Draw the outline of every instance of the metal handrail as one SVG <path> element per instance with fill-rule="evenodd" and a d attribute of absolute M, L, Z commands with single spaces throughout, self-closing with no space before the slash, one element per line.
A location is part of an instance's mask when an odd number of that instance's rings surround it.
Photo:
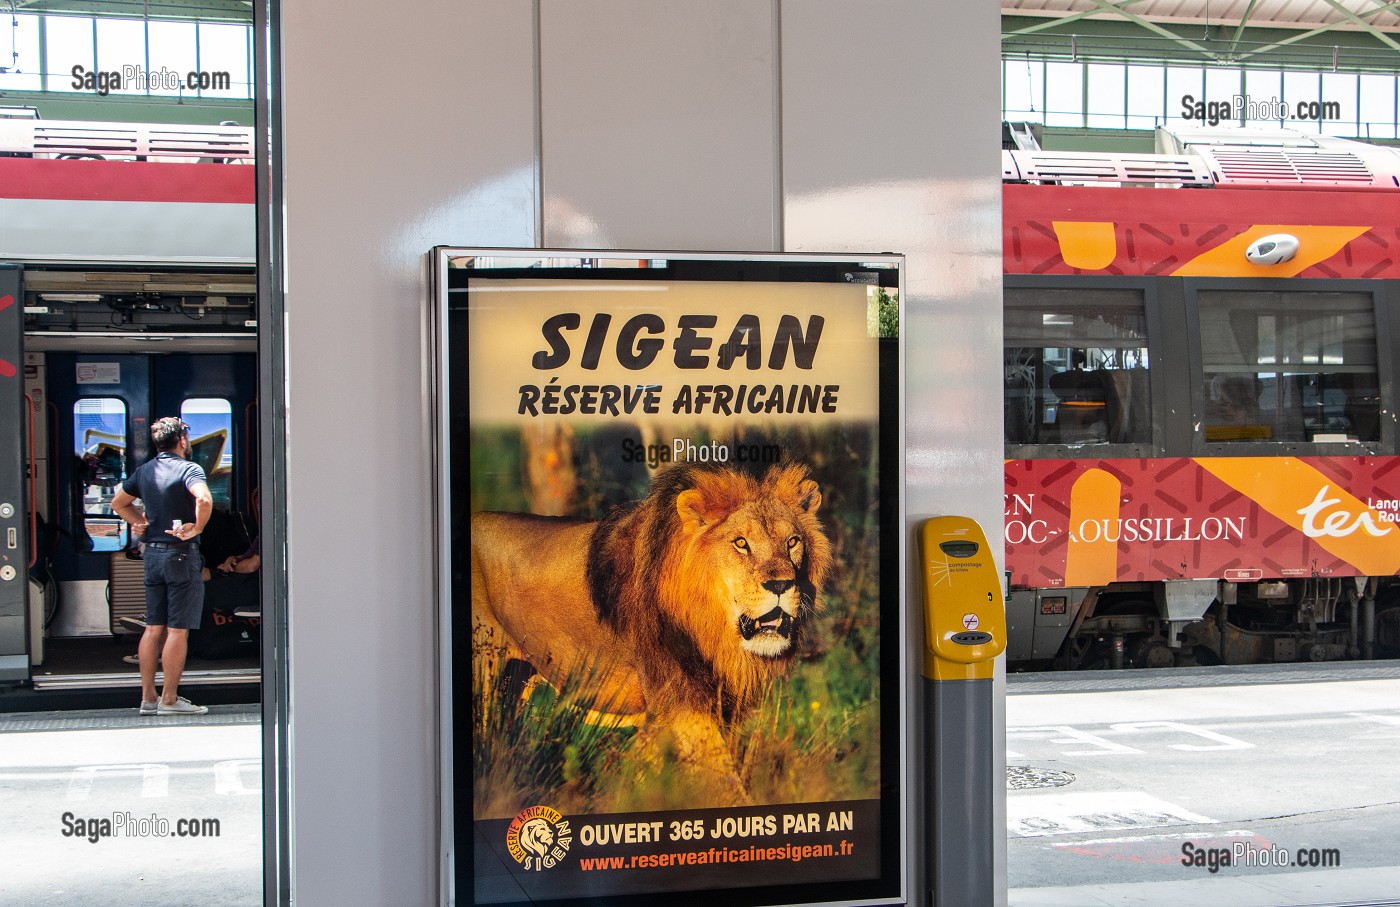
<path fill-rule="evenodd" d="M 252 427 L 254 419 L 254 412 L 258 405 L 258 400 L 251 400 L 245 407 L 245 428 L 243 436 L 244 456 L 244 465 L 245 471 L 252 462 L 251 455 Z M 246 505 L 251 506 L 252 489 L 250 489 L 245 500 Z M 251 477 L 244 482 L 250 481 Z"/>
<path fill-rule="evenodd" d="M 54 427 L 58 425 L 58 407 L 50 398 L 45 404 L 50 413 L 50 421 L 47 427 L 47 434 L 49 441 L 49 448 L 47 452 L 49 456 L 50 501 L 55 510 L 59 507 L 59 482 L 57 466 L 59 457 L 57 433 Z M 57 523 L 59 519 L 57 512 L 51 512 L 50 516 Z"/>
<path fill-rule="evenodd" d="M 28 568 L 32 569 L 37 562 L 38 545 L 37 537 L 37 463 L 35 447 L 36 423 L 37 416 L 34 398 L 26 392 L 24 396 L 28 408 L 29 488 L 29 515 L 30 523 Z"/>

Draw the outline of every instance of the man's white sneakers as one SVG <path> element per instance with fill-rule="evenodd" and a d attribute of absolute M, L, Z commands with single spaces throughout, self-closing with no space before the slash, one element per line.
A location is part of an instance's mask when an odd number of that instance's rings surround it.
<path fill-rule="evenodd" d="M 208 713 L 208 707 L 195 705 L 184 697 L 179 697 L 173 705 L 164 704 L 163 700 L 159 702 L 156 714 L 161 715 L 198 715 Z M 145 704 L 143 702 L 143 714 Z"/>

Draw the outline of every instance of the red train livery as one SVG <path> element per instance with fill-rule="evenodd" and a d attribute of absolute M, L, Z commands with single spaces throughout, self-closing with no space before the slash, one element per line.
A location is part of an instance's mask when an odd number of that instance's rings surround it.
<path fill-rule="evenodd" d="M 1389 149 L 1281 134 L 1273 148 L 1259 134 L 1218 130 L 1199 143 L 1176 137 L 1181 156 L 1138 156 L 1131 164 L 1155 171 L 1133 186 L 1121 159 L 1067 155 L 1055 180 L 1018 151 L 1004 187 L 1005 530 L 1011 665 L 1074 668 L 1365 658 L 1400 655 L 1400 486 L 1395 367 L 1400 355 L 1400 158 Z"/>

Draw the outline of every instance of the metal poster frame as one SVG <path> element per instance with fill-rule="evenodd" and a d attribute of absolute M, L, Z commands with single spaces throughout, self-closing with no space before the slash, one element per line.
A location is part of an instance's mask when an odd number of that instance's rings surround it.
<path fill-rule="evenodd" d="M 426 259 L 432 287 L 429 317 L 438 620 L 443 898 L 447 904 L 733 905 L 906 903 L 909 895 L 902 342 L 903 256 L 437 248 Z M 769 786 L 750 801 L 747 780 L 735 789 L 713 784 L 714 777 L 741 778 L 728 736 L 757 708 L 720 683 L 708 719 L 700 709 L 633 724 L 620 701 L 653 703 L 636 655 L 602 666 L 562 655 L 542 675 L 510 668 L 506 660 L 556 609 L 561 627 L 598 624 L 620 653 L 638 651 L 628 632 L 654 618 L 608 614 L 595 590 L 623 588 L 617 577 L 647 550 L 652 568 L 712 528 L 705 564 L 764 564 L 791 574 L 747 576 L 767 591 L 750 610 L 716 619 L 718 645 L 803 677 L 764 686 L 762 722 L 746 724 L 745 759 L 771 759 L 792 777 L 750 768 L 748 777 Z M 568 740 L 622 741 L 580 770 L 580 742 L 560 749 L 558 777 L 538 800 L 526 782 L 497 783 L 510 766 L 544 750 L 527 726 L 582 716 Z M 678 687 L 722 672 L 716 649 L 658 605 L 655 634 L 680 651 L 695 653 Z M 782 462 L 739 468 L 736 462 L 695 464 L 697 444 L 737 460 L 750 439 L 765 441 Z M 868 691 L 863 708 L 840 699 L 842 719 L 826 719 L 821 696 L 843 684 Z M 700 715 L 696 722 L 725 744 L 694 757 L 695 738 L 674 715 Z M 633 410 L 616 401 L 610 414 L 575 381 L 628 392 Z M 590 607 L 570 602 L 551 577 L 579 571 Z M 765 517 L 749 524 L 753 544 L 730 529 L 730 517 L 763 503 Z M 732 413 L 699 395 L 724 385 L 736 394 Z M 819 618 L 812 605 L 819 587 L 840 604 Z M 477 588 L 487 620 L 473 617 L 473 578 L 497 573 Z M 546 401 L 581 401 L 570 422 Z M 516 569 L 524 550 L 552 572 Z M 566 441 L 534 441 L 535 428 L 567 435 Z M 622 529 L 656 545 L 620 545 Z M 546 476 L 539 476 L 534 449 L 545 444 Z M 664 444 L 657 428 L 694 435 Z M 528 619 L 510 608 L 522 599 L 533 603 Z M 652 523 L 622 522 L 630 514 L 656 514 Z M 810 580 L 825 556 L 836 568 Z M 806 388 L 825 388 L 831 396 L 802 398 Z M 881 310 L 896 320 L 881 338 Z M 566 488 L 564 504 L 541 489 Z"/>

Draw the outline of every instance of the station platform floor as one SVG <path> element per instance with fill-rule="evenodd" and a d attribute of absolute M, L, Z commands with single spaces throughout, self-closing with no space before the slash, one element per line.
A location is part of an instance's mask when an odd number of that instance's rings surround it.
<path fill-rule="evenodd" d="M 1012 889 L 1008 901 L 1009 907 L 1141 907 L 1145 905 L 1171 905 L 1211 907 L 1400 907 L 1400 897 L 1375 898 L 1376 891 L 1400 891 L 1400 868 L 1349 869 L 1283 873 L 1261 877 L 1195 879 L 1188 881 L 1110 884 Z"/>
<path fill-rule="evenodd" d="M 1009 675 L 1006 682 L 1009 907 L 1174 907 L 1181 904 L 1220 907 L 1376 907 L 1400 904 L 1400 778 L 1394 755 L 1400 751 L 1400 662 L 1388 661 Z M 1275 853 L 1280 861 L 1205 865 L 1211 850 L 1220 855 Z M 1327 868 L 1313 861 L 1325 852 Z"/>

